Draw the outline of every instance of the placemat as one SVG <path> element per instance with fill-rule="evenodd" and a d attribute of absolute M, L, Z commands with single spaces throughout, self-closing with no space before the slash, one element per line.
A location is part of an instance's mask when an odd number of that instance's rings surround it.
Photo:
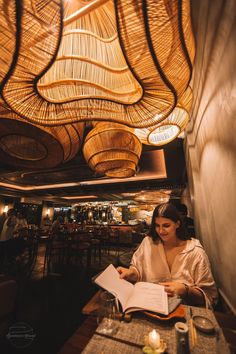
<path fill-rule="evenodd" d="M 175 338 L 174 321 L 170 324 L 147 318 L 142 315 L 137 313 L 130 323 L 118 322 L 117 320 L 117 332 L 110 338 L 95 333 L 90 341 L 82 353 L 85 354 L 90 354 L 94 353 L 99 354 L 108 354 L 112 353 L 121 354 L 135 354 L 142 353 L 142 348 L 144 345 L 144 336 L 146 335 L 155 328 L 159 333 L 161 338 L 167 343 L 167 352 L 170 354 L 176 353 L 176 342 Z M 215 325 L 219 334 L 207 334 L 197 331 L 197 344 L 192 349 L 192 339 L 189 332 L 189 337 L 191 352 L 191 354 L 215 354 L 219 353 L 230 354 L 230 351 L 223 335 L 222 331 L 219 327 L 212 311 L 208 310 L 204 308 L 192 307 L 193 315 L 200 315 L 208 317 Z M 186 307 L 186 320 L 188 324 L 190 317 L 188 307 Z M 99 326 L 96 332 L 99 332 Z"/>

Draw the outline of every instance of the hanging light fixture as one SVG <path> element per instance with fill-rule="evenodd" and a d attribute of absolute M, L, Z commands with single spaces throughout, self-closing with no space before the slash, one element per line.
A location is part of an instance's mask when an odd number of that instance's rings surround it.
<path fill-rule="evenodd" d="M 189 86 L 180 98 L 178 104 L 172 112 L 167 118 L 157 125 L 150 128 L 136 129 L 135 128 L 134 132 L 139 138 L 143 144 L 159 146 L 164 145 L 170 142 L 176 138 L 185 128 L 189 120 L 189 112 L 191 108 L 192 100 L 192 91 Z"/>
<path fill-rule="evenodd" d="M 61 125 L 80 121 L 107 120 L 141 128 L 156 125 L 170 115 L 180 97 L 188 85 L 191 75 L 194 52 L 194 43 L 191 30 L 189 0 L 167 2 L 163 0 L 156 1 L 146 0 L 146 7 L 141 0 L 128 2 L 124 0 L 115 1 L 93 0 L 88 2 L 64 0 L 64 12 L 61 0 L 48 1 L 42 0 L 25 0 L 22 4 L 21 14 L 17 18 L 16 37 L 20 36 L 20 45 L 17 51 L 17 58 L 10 76 L 4 84 L 3 93 L 4 99 L 13 110 L 29 122 L 40 125 Z"/>
<path fill-rule="evenodd" d="M 2 90 L 2 89 L 7 80 L 10 75 L 17 53 L 17 49 L 19 45 L 19 39 L 16 35 L 17 28 L 16 27 L 16 17 L 19 16 L 19 2 L 15 1 L 0 1 L 0 34 L 1 32 L 0 41 L 0 95 Z"/>
<path fill-rule="evenodd" d="M 117 123 L 104 123 L 100 122 L 88 133 L 85 139 L 83 147 L 83 154 L 89 166 L 99 174 L 109 177 L 117 177 L 121 178 L 126 177 L 130 177 L 135 174 L 137 165 L 142 151 L 142 145 L 140 141 L 132 131 L 132 129 Z"/>
<path fill-rule="evenodd" d="M 10 110 L 1 100 L 0 102 L 0 159 L 6 163 L 9 164 L 20 167 L 41 169 L 44 168 L 51 168 L 70 160 L 77 154 L 82 144 L 84 129 L 84 123 L 82 122 L 62 126 L 48 127 L 39 126 L 30 124 Z"/>
<path fill-rule="evenodd" d="M 162 203 L 166 203 L 169 201 L 170 197 L 169 192 L 165 192 L 161 190 L 157 191 L 141 191 L 139 194 L 138 192 L 134 198 L 134 200 L 137 202 L 145 204 L 147 203 L 156 205 Z"/>

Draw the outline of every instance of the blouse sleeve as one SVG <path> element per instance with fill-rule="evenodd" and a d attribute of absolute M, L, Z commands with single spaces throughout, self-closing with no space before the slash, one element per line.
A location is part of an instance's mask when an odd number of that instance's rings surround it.
<path fill-rule="evenodd" d="M 138 278 L 137 281 L 140 281 L 141 277 L 142 279 L 143 267 L 143 263 L 144 251 L 145 245 L 144 247 L 145 241 L 145 239 L 143 239 L 143 240 L 139 246 L 138 248 L 133 255 L 131 260 L 130 267 L 135 268 L 138 274 Z"/>
<path fill-rule="evenodd" d="M 204 293 L 203 294 L 207 297 L 207 298 L 211 304 L 217 303 L 218 295 L 215 283 L 212 274 L 209 260 L 204 250 L 202 249 L 198 249 L 198 253 L 195 258 L 194 263 L 195 263 L 194 268 L 195 269 L 194 274 L 194 286 Z"/>

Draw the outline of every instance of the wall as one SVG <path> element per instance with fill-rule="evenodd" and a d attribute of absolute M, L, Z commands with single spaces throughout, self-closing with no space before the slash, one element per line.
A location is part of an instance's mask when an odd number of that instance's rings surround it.
<path fill-rule="evenodd" d="M 196 35 L 197 47 L 194 74 L 192 82 L 194 98 L 191 121 L 187 128 L 185 142 L 185 151 L 189 182 L 190 193 L 197 233 L 203 244 L 209 256 L 215 278 L 221 294 L 233 312 L 236 312 L 236 274 L 235 270 L 236 232 L 236 136 L 236 71 L 235 67 L 236 59 L 235 51 L 236 23 L 235 19 L 236 9 L 236 0 L 194 0 L 192 3 L 194 31 Z"/>

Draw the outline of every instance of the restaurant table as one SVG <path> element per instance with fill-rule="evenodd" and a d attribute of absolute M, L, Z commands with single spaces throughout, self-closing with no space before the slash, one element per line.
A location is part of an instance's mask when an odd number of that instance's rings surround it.
<path fill-rule="evenodd" d="M 96 321 L 96 316 L 89 316 L 74 334 L 68 340 L 59 352 L 59 354 L 76 354 L 80 353 L 87 354 L 106 354 L 110 353 L 121 354 L 135 354 L 142 353 L 142 348 L 144 345 L 144 338 L 151 330 L 156 329 L 160 335 L 161 339 L 165 341 L 167 345 L 166 353 L 172 354 L 176 354 L 176 342 L 174 324 L 179 320 L 186 323 L 190 328 L 190 315 L 189 306 L 185 306 L 185 318 L 168 321 L 163 321 L 150 317 L 139 312 L 133 313 L 132 321 L 128 323 L 121 321 L 117 321 L 117 332 L 111 336 L 106 336 L 99 332 L 100 324 L 98 327 Z M 194 347 L 190 330 L 189 332 L 189 341 L 191 354 L 230 354 L 229 346 L 225 340 L 223 333 L 217 322 L 213 312 L 209 309 L 191 306 L 192 311 L 192 315 L 199 315 L 207 317 L 214 323 L 215 331 L 211 334 L 204 333 L 197 330 L 197 342 Z M 83 313 L 91 313 L 95 315 L 98 302 L 98 293 L 91 300 L 84 308 Z"/>

